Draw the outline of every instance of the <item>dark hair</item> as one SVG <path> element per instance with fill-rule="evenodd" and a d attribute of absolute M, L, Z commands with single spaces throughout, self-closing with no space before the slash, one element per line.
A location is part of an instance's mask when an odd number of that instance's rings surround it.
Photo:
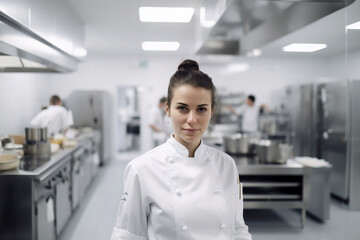
<path fill-rule="evenodd" d="M 211 78 L 206 74 L 199 70 L 199 66 L 197 62 L 193 60 L 186 59 L 178 66 L 178 70 L 175 73 L 170 79 L 168 90 L 168 94 L 167 101 L 169 108 L 171 103 L 173 96 L 174 89 L 180 86 L 185 85 L 189 85 L 193 87 L 200 87 L 211 91 L 212 99 L 211 106 L 213 110 L 216 104 L 215 99 L 215 93 L 216 89 L 213 83 Z"/>
<path fill-rule="evenodd" d="M 160 97 L 159 103 L 165 103 L 167 101 L 167 97 L 162 97 L 161 99 Z"/>
<path fill-rule="evenodd" d="M 60 97 L 56 95 L 52 95 L 54 96 L 51 96 L 49 101 L 50 103 L 50 105 L 55 105 L 61 101 Z"/>
<path fill-rule="evenodd" d="M 255 102 L 255 98 L 256 99 L 254 95 L 249 95 L 248 98 L 250 100 L 253 102 Z"/>

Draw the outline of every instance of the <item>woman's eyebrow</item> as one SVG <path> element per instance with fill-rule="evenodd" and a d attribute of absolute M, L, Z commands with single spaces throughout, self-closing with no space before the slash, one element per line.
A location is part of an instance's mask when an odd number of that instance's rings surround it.
<path fill-rule="evenodd" d="M 199 105 L 197 106 L 199 107 L 208 106 L 210 104 L 201 104 Z"/>
<path fill-rule="evenodd" d="M 176 104 L 182 105 L 185 106 L 189 106 L 186 104 L 181 102 L 177 102 Z"/>
<path fill-rule="evenodd" d="M 189 105 L 181 102 L 177 102 L 176 104 L 186 106 L 187 106 Z M 209 106 L 209 104 L 205 104 L 207 103 L 203 104 L 197 105 L 197 107 Z"/>

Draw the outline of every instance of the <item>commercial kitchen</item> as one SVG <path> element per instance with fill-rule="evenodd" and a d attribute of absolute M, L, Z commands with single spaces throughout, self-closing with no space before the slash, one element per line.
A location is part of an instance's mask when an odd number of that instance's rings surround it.
<path fill-rule="evenodd" d="M 123 190 L 125 167 L 130 161 L 153 148 L 152 133 L 148 123 L 150 111 L 166 93 L 170 77 L 183 59 L 194 59 L 199 63 L 200 69 L 211 77 L 216 87 L 216 108 L 208 130 L 201 140 L 206 144 L 225 152 L 234 159 L 243 187 L 244 219 L 253 238 L 258 240 L 273 239 L 348 240 L 360 239 L 360 111 L 360 0 L 277 0 L 185 0 L 179 1 L 145 0 L 71 0 L 55 1 L 33 0 L 0 0 L 0 240 L 29 240 L 110 239 L 114 227 Z M 47 128 L 30 125 L 32 119 L 47 106 L 52 95 L 60 95 L 63 105 L 72 112 L 73 124 L 66 134 L 48 135 Z M 247 134 L 241 127 L 242 117 L 229 110 L 244 105 L 248 95 L 256 96 L 255 104 L 259 109 L 256 136 Z M 185 18 L 168 20 L 164 16 Z M 148 10 L 160 10 L 146 15 Z"/>

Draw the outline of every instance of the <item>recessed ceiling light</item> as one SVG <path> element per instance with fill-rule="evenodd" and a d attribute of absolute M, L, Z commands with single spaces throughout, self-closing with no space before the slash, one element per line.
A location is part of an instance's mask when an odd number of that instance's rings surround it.
<path fill-rule="evenodd" d="M 319 44 L 301 43 L 294 43 L 283 47 L 283 51 L 286 52 L 314 52 L 325 48 L 328 46 L 325 44 Z"/>
<path fill-rule="evenodd" d="M 201 7 L 200 12 L 200 22 L 203 27 L 208 28 L 212 27 L 214 26 L 216 21 L 214 20 L 210 20 L 206 19 L 206 11 L 204 7 Z"/>
<path fill-rule="evenodd" d="M 360 21 L 359 21 L 357 22 L 356 22 L 346 26 L 346 29 L 359 30 L 360 30 Z"/>
<path fill-rule="evenodd" d="M 174 51 L 178 50 L 179 46 L 180 46 L 179 42 L 153 42 L 147 41 L 142 43 L 142 49 L 146 51 Z"/>
<path fill-rule="evenodd" d="M 194 12 L 194 8 L 182 7 L 177 8 L 173 7 L 140 7 L 139 9 L 139 13 L 140 21 L 143 22 L 190 22 Z"/>

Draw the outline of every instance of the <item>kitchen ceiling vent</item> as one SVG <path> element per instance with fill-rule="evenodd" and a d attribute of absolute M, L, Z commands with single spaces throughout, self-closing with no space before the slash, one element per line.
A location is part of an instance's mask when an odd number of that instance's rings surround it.
<path fill-rule="evenodd" d="M 10 17 L 4 12 L 0 11 L 0 72 L 70 72 L 76 70 L 78 64 L 80 59 L 68 53 L 51 43 L 43 37 L 14 19 Z"/>
<path fill-rule="evenodd" d="M 315 21 L 347 6 L 353 3 L 355 0 L 254 0 L 232 0 L 226 1 L 226 8 L 210 31 L 207 37 L 197 52 L 199 54 L 222 54 L 241 55 L 253 50 L 261 47 L 279 38 L 308 25 Z"/>

